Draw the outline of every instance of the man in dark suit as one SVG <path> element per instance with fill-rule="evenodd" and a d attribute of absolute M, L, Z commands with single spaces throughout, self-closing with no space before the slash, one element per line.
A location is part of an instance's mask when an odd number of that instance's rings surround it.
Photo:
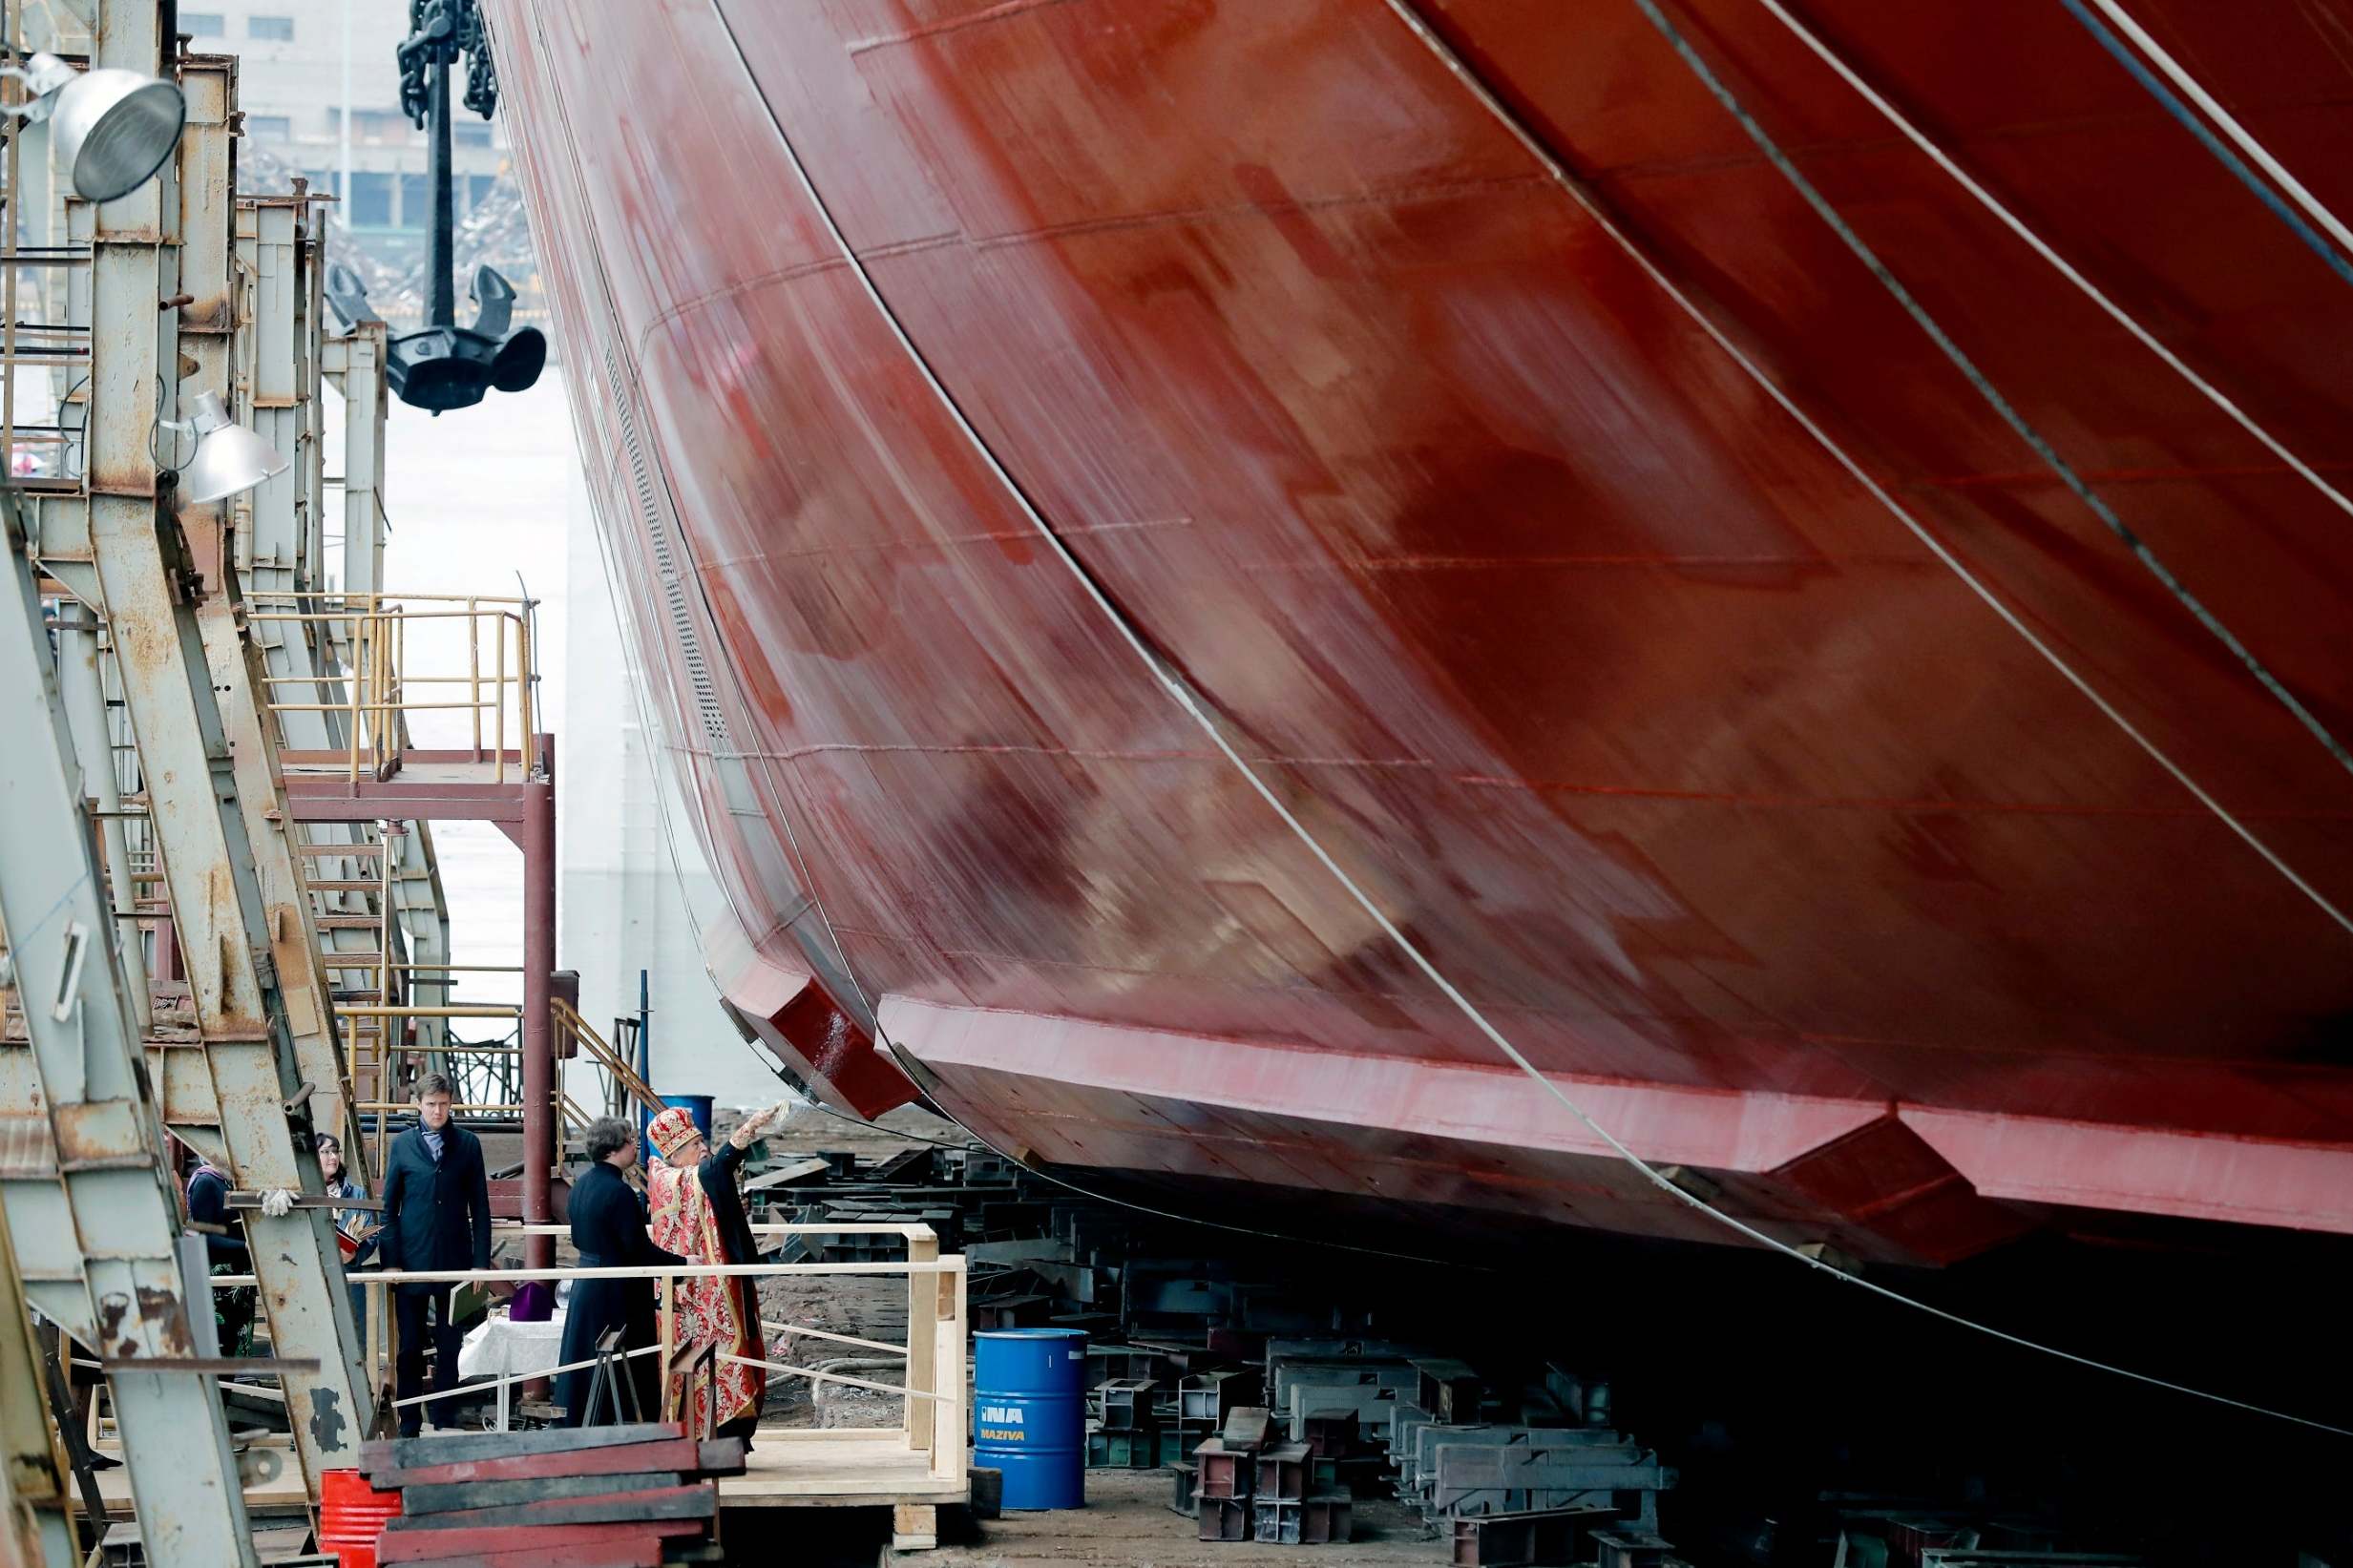
<path fill-rule="evenodd" d="M 489 1269 L 492 1231 L 485 1169 L 479 1139 L 452 1121 L 452 1089 L 446 1076 L 429 1073 L 417 1082 L 418 1124 L 392 1140 L 382 1187 L 385 1221 L 377 1250 L 387 1268 L 405 1271 Z M 433 1390 L 437 1396 L 455 1390 L 461 1336 L 451 1320 L 452 1286 L 444 1283 L 395 1286 L 397 1335 L 396 1399 L 406 1400 L 421 1392 L 427 1317 L 432 1316 Z M 401 1436 L 417 1436 L 424 1409 L 432 1409 L 434 1426 L 449 1424 L 452 1401 L 436 1398 L 429 1406 L 406 1405 L 398 1409 Z"/>

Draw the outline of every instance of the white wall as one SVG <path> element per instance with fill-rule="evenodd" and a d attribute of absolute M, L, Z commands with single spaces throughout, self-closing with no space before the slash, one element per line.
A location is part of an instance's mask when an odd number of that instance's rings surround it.
<path fill-rule="evenodd" d="M 720 1012 L 664 843 L 654 783 L 586 496 L 558 371 L 553 366 L 533 389 L 436 417 L 394 402 L 388 421 L 386 507 L 391 521 L 385 583 L 394 593 L 529 594 L 539 601 L 536 626 L 542 725 L 557 736 L 558 964 L 581 973 L 581 1013 L 601 1034 L 618 1012 L 636 1012 L 639 969 L 650 970 L 654 1007 L 654 1084 L 659 1092 L 714 1094 L 723 1105 L 767 1104 L 783 1089 Z M 452 917 L 455 963 L 520 964 L 522 908 L 521 855 L 493 825 L 455 823 L 432 828 Z M 458 989 L 465 999 L 520 1001 L 519 975 L 471 976 Z M 683 816 L 673 816 L 700 897 L 718 897 Z M 464 744 L 448 715 L 438 736 L 428 715 L 411 721 L 420 744 Z M 329 433 L 340 436 L 341 403 L 329 394 Z M 340 473 L 340 439 L 329 440 L 326 471 Z M 423 628 L 409 648 L 411 667 L 422 671 Z M 495 1032 L 486 1023 L 460 1029 L 477 1039 Z"/>
<path fill-rule="evenodd" d="M 702 910 L 716 910 L 722 900 L 672 783 L 641 721 L 643 698 L 630 670 L 584 484 L 576 469 L 567 492 L 568 598 L 574 625 L 560 677 L 570 692 L 559 796 L 563 963 L 581 972 L 582 1014 L 600 1029 L 615 1014 L 636 1011 L 640 968 L 651 972 L 653 1085 L 659 1093 L 713 1094 L 723 1106 L 769 1104 L 785 1092 L 762 1056 L 743 1041 L 717 1003 L 686 899 Z"/>

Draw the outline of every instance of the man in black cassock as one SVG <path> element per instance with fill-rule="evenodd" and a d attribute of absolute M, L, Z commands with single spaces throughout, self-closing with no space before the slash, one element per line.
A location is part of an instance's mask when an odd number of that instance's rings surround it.
<path fill-rule="evenodd" d="M 683 1259 L 655 1245 L 647 1235 L 645 1202 L 622 1174 L 638 1161 L 639 1142 L 635 1128 L 625 1119 L 598 1118 L 586 1130 L 585 1142 L 591 1162 L 569 1198 L 570 1235 L 581 1267 L 646 1265 L 683 1263 Z M 621 1328 L 623 1350 L 657 1344 L 656 1281 L 649 1279 L 582 1279 L 574 1283 L 566 1313 L 559 1366 L 595 1358 L 598 1339 L 611 1328 Z M 561 1374 L 557 1390 L 567 1425 L 585 1425 L 594 1367 L 582 1367 Z M 625 1361 L 642 1420 L 659 1419 L 660 1374 L 652 1355 Z M 607 1405 L 597 1416 L 606 1420 L 614 1407 Z"/>

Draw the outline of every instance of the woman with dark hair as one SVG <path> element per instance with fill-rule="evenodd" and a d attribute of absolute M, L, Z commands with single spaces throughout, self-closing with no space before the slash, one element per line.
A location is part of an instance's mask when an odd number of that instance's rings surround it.
<path fill-rule="evenodd" d="M 210 1274 L 251 1274 L 252 1266 L 242 1216 L 228 1208 L 226 1197 L 235 1184 L 229 1172 L 201 1155 L 186 1184 L 186 1211 L 190 1220 L 207 1227 L 202 1234 Z M 258 1292 L 254 1286 L 239 1286 L 212 1291 L 215 1324 L 221 1355 L 239 1356 L 252 1353 L 252 1326 L 258 1304 Z"/>
<path fill-rule="evenodd" d="M 316 1135 L 315 1143 L 325 1187 L 325 1197 L 366 1200 L 366 1187 L 350 1176 L 345 1164 L 340 1140 L 331 1133 L 321 1132 Z M 353 1236 L 374 1217 L 368 1209 L 337 1207 L 330 1212 L 339 1230 Z"/>
<path fill-rule="evenodd" d="M 603 1117 L 590 1122 L 584 1137 L 590 1162 L 569 1198 L 571 1236 L 581 1267 L 642 1266 L 686 1261 L 654 1244 L 647 1233 L 645 1202 L 623 1177 L 638 1159 L 638 1135 L 633 1125 L 622 1118 Z M 621 1349 L 635 1349 L 658 1343 L 655 1282 L 651 1279 L 582 1279 L 574 1284 L 566 1312 L 558 1365 L 594 1360 L 599 1337 L 616 1327 L 622 1330 Z M 579 1367 L 559 1375 L 558 1393 L 567 1425 L 585 1425 L 594 1367 Z M 641 1419 L 658 1419 L 659 1374 L 653 1357 L 642 1356 L 624 1361 Z"/>
<path fill-rule="evenodd" d="M 348 1174 L 339 1139 L 323 1131 L 316 1135 L 316 1148 L 326 1198 L 364 1201 L 368 1195 L 364 1185 Z M 362 1229 L 372 1229 L 375 1217 L 369 1209 L 338 1207 L 331 1211 L 332 1223 L 347 1241 L 344 1247 L 346 1272 L 360 1270 L 370 1259 L 375 1249 L 375 1237 L 361 1240 Z M 366 1335 L 367 1307 L 365 1286 L 353 1282 L 348 1287 L 354 1325 L 364 1339 Z"/>

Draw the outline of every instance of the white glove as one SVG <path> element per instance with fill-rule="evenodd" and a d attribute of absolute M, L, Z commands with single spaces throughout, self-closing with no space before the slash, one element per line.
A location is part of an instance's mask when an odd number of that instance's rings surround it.
<path fill-rule="evenodd" d="M 279 1188 L 264 1194 L 261 1207 L 263 1215 L 273 1219 L 285 1217 L 293 1210 L 296 1196 L 288 1189 Z"/>

